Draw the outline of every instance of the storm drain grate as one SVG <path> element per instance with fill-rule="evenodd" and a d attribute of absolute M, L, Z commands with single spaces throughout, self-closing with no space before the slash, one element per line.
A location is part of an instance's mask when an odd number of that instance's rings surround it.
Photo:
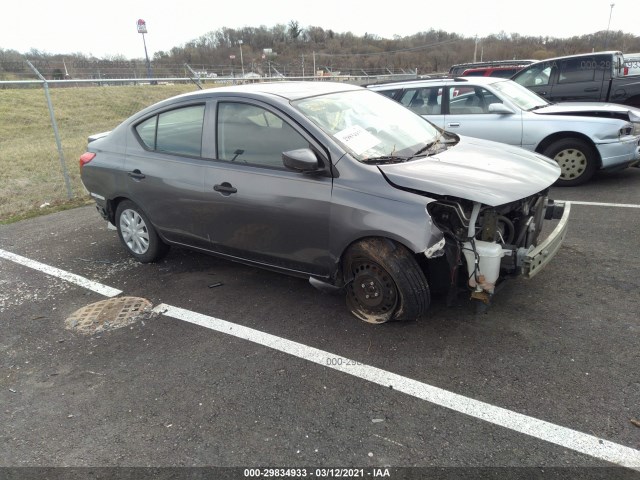
<path fill-rule="evenodd" d="M 121 297 L 109 299 L 91 304 L 81 308 L 73 313 L 66 319 L 65 323 L 66 329 L 77 331 L 82 334 L 89 335 L 109 330 L 117 329 L 134 323 L 142 318 L 150 318 L 153 305 L 147 299 L 136 297 Z"/>

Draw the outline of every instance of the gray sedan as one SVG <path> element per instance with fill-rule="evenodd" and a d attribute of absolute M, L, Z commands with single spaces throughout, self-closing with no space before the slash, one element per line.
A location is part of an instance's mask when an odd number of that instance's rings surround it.
<path fill-rule="evenodd" d="M 170 245 L 179 245 L 232 260 L 306 278 L 317 288 L 346 291 L 347 307 L 357 318 L 377 324 L 391 320 L 413 320 L 426 314 L 432 290 L 458 292 L 460 286 L 482 305 L 489 302 L 498 283 L 512 275 L 534 276 L 544 268 L 560 247 L 566 231 L 569 208 L 548 200 L 548 188 L 559 176 L 559 167 L 546 157 L 515 147 L 444 133 L 398 103 L 360 87 L 324 82 L 282 82 L 212 89 L 176 97 L 149 107 L 128 119 L 111 132 L 90 137 L 87 152 L 81 156 L 81 178 L 105 220 L 115 225 L 124 248 L 140 262 L 153 262 L 166 254 Z M 551 234 L 544 240 L 538 238 L 546 219 L 561 219 Z"/>
<path fill-rule="evenodd" d="M 589 180 L 598 169 L 622 169 L 640 162 L 640 110 L 621 105 L 598 103 L 567 103 L 553 104 L 511 80 L 492 78 L 466 78 L 427 80 L 368 86 L 372 89 L 401 103 L 443 129 L 460 134 L 519 146 L 540 153 L 557 161 L 563 171 L 557 183 L 561 186 L 579 185 Z"/>

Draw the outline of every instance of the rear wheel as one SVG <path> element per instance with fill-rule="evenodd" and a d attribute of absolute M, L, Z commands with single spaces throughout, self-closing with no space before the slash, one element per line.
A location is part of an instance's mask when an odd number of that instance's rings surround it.
<path fill-rule="evenodd" d="M 426 278 L 413 255 L 403 246 L 390 240 L 373 238 L 361 241 L 351 246 L 345 255 L 343 266 L 344 277 L 348 280 L 346 301 L 351 314 L 366 322 L 379 324 L 392 320 L 415 320 L 426 312 L 430 302 L 430 293 Z"/>
<path fill-rule="evenodd" d="M 544 155 L 556 161 L 561 169 L 561 176 L 555 183 L 559 186 L 574 186 L 582 184 L 588 181 L 593 175 L 597 168 L 597 154 L 591 145 L 583 140 L 576 138 L 564 138 L 553 143 L 543 151 Z"/>
<path fill-rule="evenodd" d="M 163 257 L 167 252 L 169 248 L 160 238 L 148 218 L 136 204 L 127 200 L 120 203 L 117 208 L 115 217 L 118 234 L 121 241 L 129 253 L 139 261 L 143 263 L 147 263 L 156 261 Z"/>

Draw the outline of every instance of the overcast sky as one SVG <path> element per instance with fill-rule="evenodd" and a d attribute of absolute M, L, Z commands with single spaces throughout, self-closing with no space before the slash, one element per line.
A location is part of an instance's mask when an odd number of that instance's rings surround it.
<path fill-rule="evenodd" d="M 233 28 L 285 25 L 294 19 L 302 27 L 317 26 L 340 33 L 351 32 L 358 37 L 368 33 L 387 38 L 412 35 L 433 28 L 470 37 L 502 32 L 563 38 L 606 30 L 611 15 L 610 30 L 640 35 L 640 2 L 636 0 L 614 0 L 615 6 L 611 9 L 612 0 L 533 0 L 462 0 L 443 2 L 424 0 L 391 1 L 387 0 L 215 0 L 168 1 L 164 0 L 111 0 L 102 2 L 69 0 L 13 0 L 3 7 L 0 16 L 0 48 L 16 50 L 24 54 L 33 48 L 48 53 L 82 53 L 100 58 L 119 55 L 129 58 L 144 58 L 143 40 L 136 30 L 136 20 L 145 19 L 149 33 L 145 37 L 150 57 L 157 51 L 167 51 L 207 33 L 224 27 Z"/>

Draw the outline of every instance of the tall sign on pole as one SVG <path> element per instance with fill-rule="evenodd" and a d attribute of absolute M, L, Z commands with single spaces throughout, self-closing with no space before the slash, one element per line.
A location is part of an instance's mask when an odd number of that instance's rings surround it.
<path fill-rule="evenodd" d="M 145 38 L 145 34 L 147 33 L 147 29 L 146 22 L 142 19 L 137 20 L 137 32 L 142 34 L 143 42 L 144 46 L 148 78 L 152 78 L 152 74 L 150 61 L 148 56 Z"/>

